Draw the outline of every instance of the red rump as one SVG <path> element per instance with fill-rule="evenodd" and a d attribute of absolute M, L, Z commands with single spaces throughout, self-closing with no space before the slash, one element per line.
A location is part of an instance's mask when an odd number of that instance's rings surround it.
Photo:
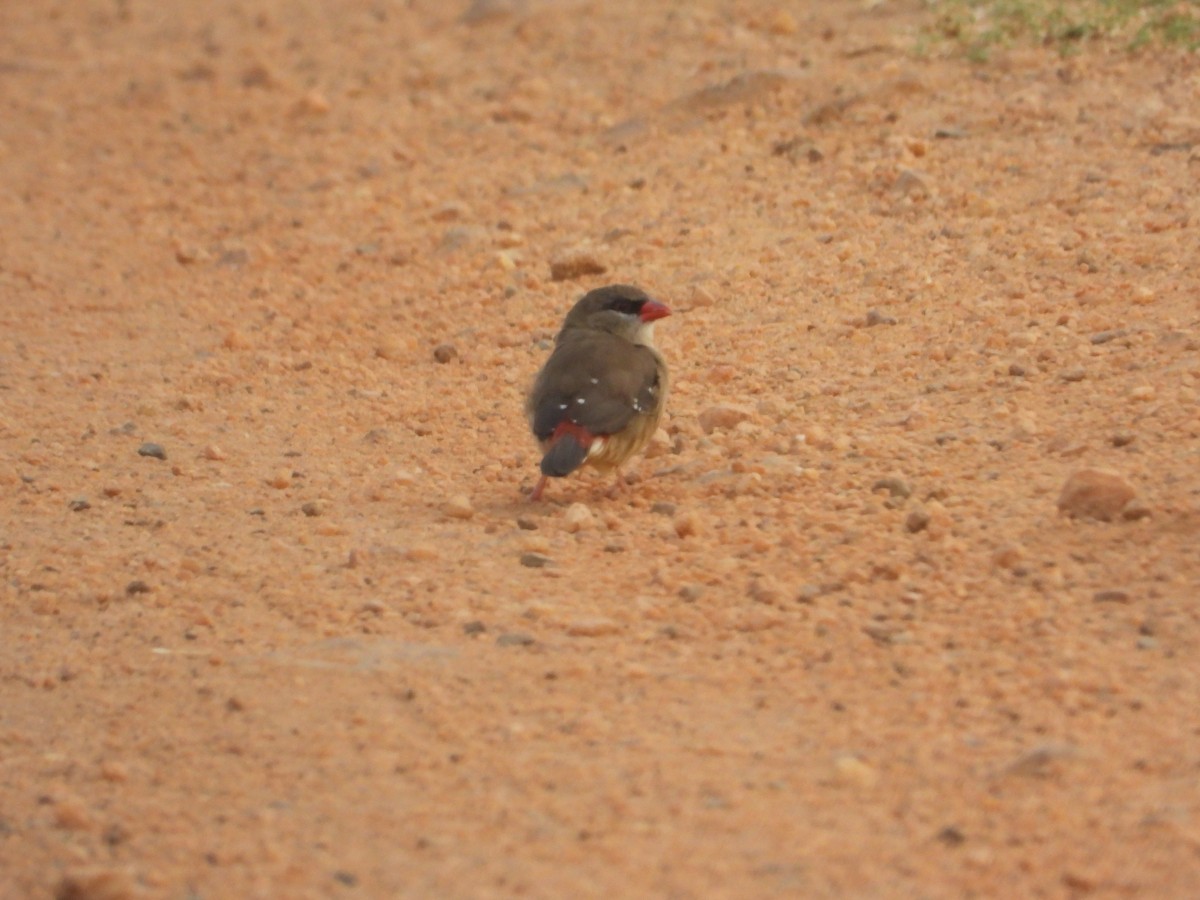
<path fill-rule="evenodd" d="M 586 428 L 565 418 L 556 427 L 548 444 L 552 445 L 565 435 L 570 435 L 585 450 L 589 449 L 596 436 Z"/>

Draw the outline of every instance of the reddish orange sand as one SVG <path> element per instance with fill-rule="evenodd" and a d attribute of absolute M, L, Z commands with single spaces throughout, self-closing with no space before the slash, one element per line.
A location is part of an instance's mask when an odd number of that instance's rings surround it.
<path fill-rule="evenodd" d="M 983 65 L 913 51 L 931 13 L 915 3 L 515 2 L 293 2 L 60 0 L 0 5 L 0 854 L 0 897 L 82 900 L 351 897 L 1197 897 L 1200 876 L 1200 63 L 1171 51 L 1014 49 Z M 584 290 L 617 280 L 642 285 L 676 310 L 657 330 L 674 378 L 668 421 L 622 496 L 592 473 L 553 483 L 541 505 L 526 502 L 538 468 L 521 401 L 565 310 Z M 1101 479 L 1057 508 L 1068 477 Z"/>

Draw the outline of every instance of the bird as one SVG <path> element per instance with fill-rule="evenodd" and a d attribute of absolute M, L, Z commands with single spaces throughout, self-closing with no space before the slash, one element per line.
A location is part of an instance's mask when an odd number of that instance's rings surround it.
<path fill-rule="evenodd" d="M 532 385 L 525 407 L 530 427 L 544 454 L 540 464 L 541 476 L 529 499 L 540 500 L 549 478 L 565 477 L 586 464 L 602 471 L 618 470 L 618 488 L 621 484 L 620 467 L 647 445 L 657 429 L 663 413 L 669 384 L 666 362 L 653 343 L 654 322 L 672 314 L 669 308 L 634 285 L 614 284 L 589 291 L 577 301 L 565 317 L 551 353 Z"/>

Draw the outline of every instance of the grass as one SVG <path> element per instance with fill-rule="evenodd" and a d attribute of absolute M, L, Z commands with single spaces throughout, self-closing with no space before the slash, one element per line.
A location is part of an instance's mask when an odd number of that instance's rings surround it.
<path fill-rule="evenodd" d="M 969 58 L 984 62 L 995 48 L 1034 42 L 1053 47 L 1065 56 L 1076 52 L 1088 41 L 1113 41 L 1132 50 L 1158 46 L 1174 46 L 1193 52 L 1200 48 L 1200 0 L 1027 0 L 926 0 L 936 19 L 924 36 L 925 41 L 949 40 L 961 46 Z"/>

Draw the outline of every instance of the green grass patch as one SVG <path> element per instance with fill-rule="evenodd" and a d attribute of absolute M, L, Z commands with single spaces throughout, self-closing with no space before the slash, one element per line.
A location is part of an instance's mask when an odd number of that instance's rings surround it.
<path fill-rule="evenodd" d="M 1132 50 L 1155 46 L 1171 46 L 1194 52 L 1200 47 L 1200 0 L 1068 0 L 1064 2 L 1049 0 L 928 0 L 928 5 L 935 17 L 933 24 L 924 31 L 922 43 L 949 41 L 960 46 L 969 58 L 982 62 L 997 48 L 1026 43 L 1038 43 L 1055 48 L 1064 55 L 1076 52 L 1087 42 L 1104 40 L 1121 44 Z"/>

